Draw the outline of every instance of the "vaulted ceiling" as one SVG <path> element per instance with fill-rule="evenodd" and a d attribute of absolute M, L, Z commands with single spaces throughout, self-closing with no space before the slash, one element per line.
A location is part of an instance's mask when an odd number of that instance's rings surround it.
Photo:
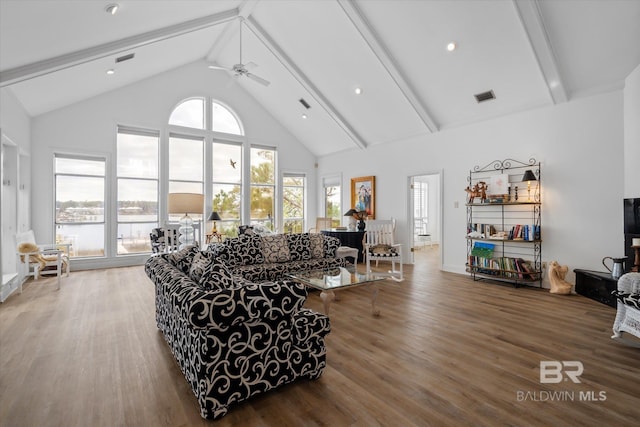
<path fill-rule="evenodd" d="M 242 62 L 260 64 L 249 71 L 271 82 L 267 87 L 243 76 L 237 81 L 316 156 L 418 137 L 449 128 L 533 108 L 567 102 L 575 98 L 623 88 L 625 78 L 640 62 L 640 0 L 276 0 L 155 0 L 0 0 L 0 86 L 10 89 L 33 117 L 195 61 L 228 68 L 239 62 L 239 28 L 242 21 Z M 474 95 L 492 90 L 494 99 L 478 104 Z M 104 11 L 111 2 L 120 5 L 115 16 Z M 134 52 L 134 59 L 117 63 L 115 59 Z M 308 110 L 298 101 L 302 98 L 311 106 Z M 457 48 L 450 52 L 446 47 L 453 41 Z M 106 69 L 115 69 L 116 75 L 106 75 Z"/>

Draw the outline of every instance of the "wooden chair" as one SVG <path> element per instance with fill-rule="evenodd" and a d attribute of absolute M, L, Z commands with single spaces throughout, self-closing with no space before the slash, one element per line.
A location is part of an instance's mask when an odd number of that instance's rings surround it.
<path fill-rule="evenodd" d="M 395 224 L 393 220 L 368 220 L 366 223 L 364 247 L 364 254 L 366 262 L 366 269 L 367 273 L 372 273 L 371 266 L 371 261 L 375 261 L 377 266 L 379 261 L 391 261 L 392 269 L 388 272 L 395 281 L 403 281 L 402 245 L 394 242 L 394 234 Z M 396 263 L 399 263 L 399 269 L 396 269 Z"/>
<path fill-rule="evenodd" d="M 63 273 L 68 277 L 70 269 L 70 244 L 66 243 L 56 244 L 37 244 L 33 230 L 30 230 L 16 234 L 16 246 L 22 268 L 21 275 L 23 277 L 32 276 L 36 280 L 45 275 L 57 275 L 58 281 L 58 290 L 60 287 L 60 278 Z"/>
<path fill-rule="evenodd" d="M 164 228 L 153 228 L 150 234 L 151 247 L 153 253 L 168 253 L 177 251 L 179 247 L 178 235 L 179 237 L 178 226 L 165 226 Z"/>
<path fill-rule="evenodd" d="M 309 232 L 312 233 L 320 233 L 321 230 L 329 229 L 332 228 L 332 218 L 326 217 L 317 217 L 316 219 L 316 223 L 315 227 L 310 229 Z"/>

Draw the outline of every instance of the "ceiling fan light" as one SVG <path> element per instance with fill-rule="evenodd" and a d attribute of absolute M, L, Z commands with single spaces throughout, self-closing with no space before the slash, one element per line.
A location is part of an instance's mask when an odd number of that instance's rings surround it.
<path fill-rule="evenodd" d="M 115 70 L 113 69 L 108 69 L 106 72 L 107 75 L 111 75 L 115 74 Z"/>

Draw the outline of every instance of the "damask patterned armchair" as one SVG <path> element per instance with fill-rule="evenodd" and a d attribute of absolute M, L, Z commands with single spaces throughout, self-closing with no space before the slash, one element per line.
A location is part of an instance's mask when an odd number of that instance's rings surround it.
<path fill-rule="evenodd" d="M 210 251 L 200 251 L 195 247 L 189 247 L 175 253 L 152 256 L 146 263 L 145 271 L 156 286 L 156 322 L 197 399 L 202 418 L 220 418 L 226 414 L 230 405 L 300 378 L 316 379 L 321 375 L 326 365 L 325 359 L 326 351 L 324 340 L 330 329 L 329 318 L 324 315 L 302 307 L 308 294 L 304 286 L 294 282 L 283 280 L 255 283 L 231 274 L 230 270 Z"/>

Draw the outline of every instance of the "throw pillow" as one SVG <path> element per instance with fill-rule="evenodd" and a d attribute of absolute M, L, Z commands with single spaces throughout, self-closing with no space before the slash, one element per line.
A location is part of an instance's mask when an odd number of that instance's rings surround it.
<path fill-rule="evenodd" d="M 246 265 L 261 264 L 265 262 L 265 261 L 262 251 L 262 241 L 260 236 L 243 234 L 235 238 L 225 240 L 225 244 L 229 246 L 236 265 Z"/>
<path fill-rule="evenodd" d="M 324 246 L 324 258 L 335 258 L 337 250 L 340 245 L 340 241 L 338 238 L 330 236 L 323 236 Z"/>
<path fill-rule="evenodd" d="M 231 273 L 225 264 L 216 259 L 214 259 L 207 267 L 203 273 L 198 283 L 203 289 L 210 290 L 220 290 L 232 288 L 234 284 L 234 281 Z"/>
<path fill-rule="evenodd" d="M 324 237 L 322 234 L 314 233 L 309 233 L 310 243 L 311 257 L 315 259 L 316 258 L 324 258 Z"/>
<path fill-rule="evenodd" d="M 184 273 L 187 274 L 189 273 L 190 267 L 194 257 L 199 251 L 197 244 L 193 245 L 190 245 L 176 252 L 169 254 L 168 259 L 170 262 Z"/>
<path fill-rule="evenodd" d="M 310 239 L 308 233 L 304 233 L 300 234 L 288 234 L 286 235 L 288 242 L 289 250 L 292 261 L 303 261 L 311 259 Z"/>
<path fill-rule="evenodd" d="M 190 278 L 196 283 L 199 283 L 202 276 L 206 268 L 211 264 L 212 258 L 212 253 L 208 251 L 204 252 L 198 252 L 193 259 L 190 267 L 189 274 Z"/>
<path fill-rule="evenodd" d="M 286 262 L 290 260 L 290 254 L 286 235 L 282 234 L 276 234 L 274 235 L 263 236 L 261 239 L 262 243 L 262 250 L 265 260 L 265 262 L 270 263 Z"/>

